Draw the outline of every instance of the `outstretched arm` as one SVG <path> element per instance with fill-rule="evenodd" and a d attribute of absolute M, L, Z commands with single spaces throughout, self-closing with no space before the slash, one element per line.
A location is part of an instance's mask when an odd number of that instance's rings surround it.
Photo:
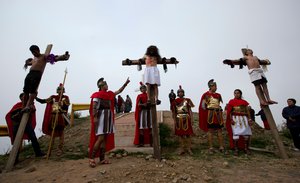
<path fill-rule="evenodd" d="M 235 65 L 239 65 L 241 70 L 245 64 L 246 66 L 246 59 L 244 58 L 239 58 L 241 59 L 237 59 L 233 60 L 227 59 L 223 60 L 223 64 L 226 64 L 231 66 L 231 68 L 234 68 Z"/>
<path fill-rule="evenodd" d="M 55 58 L 55 62 L 60 61 L 64 61 L 68 60 L 70 56 L 68 51 L 66 51 L 64 55 L 56 55 Z"/>
<path fill-rule="evenodd" d="M 129 78 L 129 76 L 123 85 L 120 89 L 114 92 L 116 96 L 117 95 L 120 94 L 125 88 L 128 84 L 130 82 Z"/>
<path fill-rule="evenodd" d="M 262 65 L 271 65 L 271 62 L 267 59 L 262 60 L 258 59 L 259 60 L 259 64 Z"/>

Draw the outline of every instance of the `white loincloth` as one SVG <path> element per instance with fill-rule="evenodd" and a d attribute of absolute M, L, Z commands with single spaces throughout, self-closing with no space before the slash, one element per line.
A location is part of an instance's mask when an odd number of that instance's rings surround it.
<path fill-rule="evenodd" d="M 152 67 L 147 67 L 145 68 L 144 77 L 144 83 L 147 84 L 147 83 L 150 84 L 157 84 L 159 87 L 161 83 L 160 82 L 160 74 L 158 68 L 155 66 L 150 66 Z"/>
<path fill-rule="evenodd" d="M 232 118 L 235 124 L 233 125 L 231 125 L 233 134 L 233 139 L 239 139 L 239 136 L 248 136 L 252 135 L 251 127 L 249 125 L 248 120 L 246 116 L 234 116 L 233 114 Z"/>
<path fill-rule="evenodd" d="M 252 68 L 254 69 L 250 69 L 248 72 L 250 77 L 251 82 L 256 81 L 262 79 L 262 77 L 266 78 L 264 74 L 264 72 L 262 68 Z"/>

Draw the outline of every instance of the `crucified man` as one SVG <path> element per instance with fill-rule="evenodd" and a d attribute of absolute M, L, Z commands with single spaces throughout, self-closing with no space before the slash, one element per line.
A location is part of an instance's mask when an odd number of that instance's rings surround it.
<path fill-rule="evenodd" d="M 256 93 L 259 99 L 261 105 L 265 106 L 271 104 L 277 104 L 277 102 L 270 99 L 270 97 L 267 85 L 267 80 L 264 74 L 264 70 L 262 69 L 261 65 L 266 66 L 266 65 L 270 65 L 271 63 L 268 59 L 262 60 L 259 59 L 255 56 L 253 56 L 253 52 L 252 50 L 247 48 L 242 48 L 243 58 L 236 60 L 231 60 L 227 59 L 222 62 L 226 64 L 230 65 L 233 69 L 234 65 L 240 65 L 240 68 L 243 68 L 243 65 L 247 65 L 247 66 L 249 70 L 248 72 L 252 83 L 253 83 L 255 87 Z"/>
<path fill-rule="evenodd" d="M 30 50 L 34 57 L 35 58 L 30 58 L 25 61 L 24 69 L 25 68 L 26 70 L 28 66 L 31 66 L 30 70 L 25 79 L 24 84 L 23 92 L 24 92 L 23 108 L 22 111 L 24 112 L 28 112 L 30 111 L 30 107 L 33 103 L 33 101 L 37 95 L 37 90 L 44 70 L 47 63 L 49 62 L 53 64 L 58 61 L 68 60 L 70 56 L 68 52 L 67 52 L 63 55 L 43 54 L 40 53 L 40 50 L 38 46 L 34 45 L 33 45 L 28 49 Z"/>

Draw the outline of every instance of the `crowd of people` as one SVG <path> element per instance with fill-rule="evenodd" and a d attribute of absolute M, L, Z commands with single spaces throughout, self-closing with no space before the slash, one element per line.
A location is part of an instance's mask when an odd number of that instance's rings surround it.
<path fill-rule="evenodd" d="M 36 122 L 34 100 L 38 102 L 46 105 L 43 123 L 43 133 L 50 136 L 53 142 L 55 137 L 59 137 L 59 142 L 57 150 L 58 157 L 63 153 L 64 139 L 64 130 L 66 125 L 68 125 L 68 118 L 67 114 L 70 103 L 69 97 L 65 94 L 65 89 L 63 83 L 57 87 L 56 94 L 44 99 L 37 97 L 37 90 L 46 64 L 69 59 L 70 56 L 67 51 L 66 54 L 59 56 L 41 54 L 38 47 L 34 45 L 29 48 L 35 58 L 27 59 L 25 63 L 25 67 L 31 66 L 30 71 L 24 82 L 24 93 L 20 94 L 20 102 L 14 105 L 6 116 L 12 142 L 14 141 L 23 113 L 31 113 L 26 126 L 24 138 L 31 140 L 36 157 L 40 157 L 46 155 L 41 150 L 34 131 Z M 217 92 L 217 83 L 212 79 L 208 81 L 208 90 L 201 97 L 198 109 L 199 119 L 199 128 L 207 133 L 208 149 L 209 155 L 218 152 L 227 153 L 224 141 L 223 128 L 226 127 L 229 140 L 229 146 L 236 157 L 242 149 L 247 155 L 250 154 L 249 148 L 250 138 L 252 134 L 251 127 L 254 120 L 254 111 L 243 97 L 241 89 L 237 89 L 233 91 L 233 98 L 226 103 L 225 111 L 221 108 L 223 101 L 221 94 Z M 91 95 L 90 112 L 91 129 L 89 147 L 89 166 L 94 168 L 97 164 L 95 158 L 99 158 L 99 164 L 109 164 L 110 162 L 105 155 L 106 152 L 114 148 L 115 117 L 115 113 L 129 113 L 132 109 L 132 101 L 128 94 L 125 100 L 120 95 L 126 87 L 130 81 L 128 77 L 122 86 L 117 91 L 110 91 L 104 78 L 100 78 L 97 82 L 98 91 Z M 156 65 L 162 61 L 157 46 L 149 46 L 146 51 L 144 59 L 146 67 L 144 75 L 144 83 L 140 82 L 140 94 L 136 97 L 135 116 L 136 125 L 135 132 L 134 144 L 139 147 L 143 147 L 146 143 L 152 146 L 152 121 L 151 106 L 158 105 L 162 102 L 158 99 L 158 86 L 160 86 L 159 70 Z M 180 85 L 176 95 L 172 89 L 169 95 L 170 108 L 174 122 L 174 128 L 175 134 L 179 139 L 179 155 L 186 154 L 193 155 L 191 138 L 194 132 L 192 124 L 194 119 L 192 109 L 195 105 L 190 98 L 185 97 L 185 92 Z M 241 68 L 244 64 L 248 66 L 250 78 L 255 87 L 261 107 L 278 103 L 270 99 L 269 92 L 267 86 L 267 80 L 260 65 L 268 65 L 271 63 L 267 60 L 260 60 L 253 55 L 253 51 L 249 49 L 242 49 L 244 56 L 241 60 L 224 60 L 224 64 L 228 64 L 232 66 L 239 64 Z M 282 115 L 287 121 L 287 126 L 290 131 L 295 146 L 294 150 L 299 151 L 300 147 L 300 107 L 296 105 L 296 100 L 292 98 L 287 100 L 288 106 L 283 109 Z M 255 115 L 260 115 L 266 130 L 271 130 L 263 110 L 261 110 Z M 217 136 L 218 148 L 214 148 L 214 136 Z M 154 93 L 154 97 L 152 101 L 149 94 L 152 87 Z"/>

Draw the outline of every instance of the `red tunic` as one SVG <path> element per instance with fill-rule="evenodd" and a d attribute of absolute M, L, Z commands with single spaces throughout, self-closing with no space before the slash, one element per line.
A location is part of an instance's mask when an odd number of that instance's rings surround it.
<path fill-rule="evenodd" d="M 96 141 L 95 127 L 93 113 L 93 100 L 94 98 L 98 98 L 111 101 L 111 105 L 110 110 L 111 110 L 113 115 L 113 120 L 114 118 L 114 109 L 115 93 L 111 91 L 100 91 L 93 93 L 91 97 L 90 109 L 89 109 L 91 125 L 90 139 L 89 146 L 89 157 L 91 158 L 92 156 L 93 148 Z M 114 139 L 114 135 L 112 132 L 111 134 L 107 134 L 105 139 L 106 141 L 106 145 L 105 150 L 108 151 L 112 150 L 115 146 Z M 96 154 L 96 157 L 99 157 L 100 153 L 100 147 L 99 150 Z"/>
<path fill-rule="evenodd" d="M 190 103 L 191 105 L 191 100 L 188 98 L 176 98 L 172 103 L 172 112 L 174 113 L 175 119 L 175 135 L 181 136 L 188 135 L 192 135 L 193 133 L 192 125 L 191 120 L 192 113 Z M 179 118 L 176 117 L 178 113 L 176 106 L 183 105 L 181 104 L 185 101 L 187 101 L 187 110 L 185 114 L 187 114 L 187 117 Z"/>
<path fill-rule="evenodd" d="M 139 127 L 140 113 L 142 109 L 142 107 L 138 105 L 141 101 L 142 104 L 147 103 L 147 93 L 145 92 L 140 94 L 139 94 L 136 99 L 135 117 L 135 123 L 136 121 L 135 129 L 135 133 L 134 142 L 132 142 L 136 145 L 139 145 L 139 139 L 140 131 Z M 150 140 L 149 136 L 150 132 L 149 129 L 144 129 L 144 144 L 150 144 Z"/>
<path fill-rule="evenodd" d="M 205 109 L 202 108 L 202 104 L 204 100 L 206 100 L 207 97 L 211 96 L 220 100 L 221 102 L 222 100 L 222 98 L 220 94 L 218 93 L 211 93 L 208 91 L 204 93 L 201 98 L 198 111 L 199 111 L 199 128 L 206 132 L 208 131 L 208 116 L 209 110 Z M 223 112 L 219 111 L 219 116 L 217 116 L 215 112 L 213 115 L 213 119 L 212 123 L 214 124 L 223 125 L 222 113 Z M 221 118 L 221 120 L 218 120 L 218 118 Z M 205 107 L 206 109 L 206 106 Z"/>
<path fill-rule="evenodd" d="M 7 124 L 9 132 L 9 136 L 11 140 L 11 144 L 13 144 L 14 139 L 13 134 L 13 122 L 11 118 L 11 115 L 13 111 L 17 110 L 21 110 L 22 108 L 22 102 L 19 102 L 13 106 L 11 110 L 7 113 L 5 117 Z M 30 119 L 31 125 L 33 129 L 34 130 L 36 126 L 36 117 L 35 108 L 30 114 L 29 121 Z M 28 137 L 26 133 L 24 133 L 23 138 L 24 139 L 28 139 Z"/>
<path fill-rule="evenodd" d="M 61 136 L 64 130 L 65 126 L 65 121 L 63 115 L 62 117 L 62 112 L 53 112 L 53 101 L 58 102 L 60 97 L 58 96 L 60 95 L 53 95 L 46 99 L 47 104 L 46 105 L 43 122 L 42 129 L 42 131 L 43 133 L 51 136 L 52 134 L 53 124 L 54 126 L 56 116 L 57 114 L 57 119 L 55 128 L 54 137 L 58 137 Z M 63 95 L 61 101 L 65 101 L 64 106 L 62 106 L 63 110 L 67 111 L 68 110 L 69 102 L 69 97 L 65 95 Z M 65 114 L 67 113 L 66 111 Z"/>
<path fill-rule="evenodd" d="M 228 134 L 229 138 L 230 148 L 232 149 L 234 148 L 233 137 L 232 129 L 231 124 L 231 120 L 230 115 L 232 112 L 233 107 L 240 106 L 248 106 L 249 104 L 248 102 L 242 99 L 232 99 L 228 102 L 227 107 L 227 112 L 226 123 L 226 127 Z M 239 136 L 238 144 L 238 148 L 240 149 L 244 149 L 245 147 L 245 141 L 243 136 Z"/>

